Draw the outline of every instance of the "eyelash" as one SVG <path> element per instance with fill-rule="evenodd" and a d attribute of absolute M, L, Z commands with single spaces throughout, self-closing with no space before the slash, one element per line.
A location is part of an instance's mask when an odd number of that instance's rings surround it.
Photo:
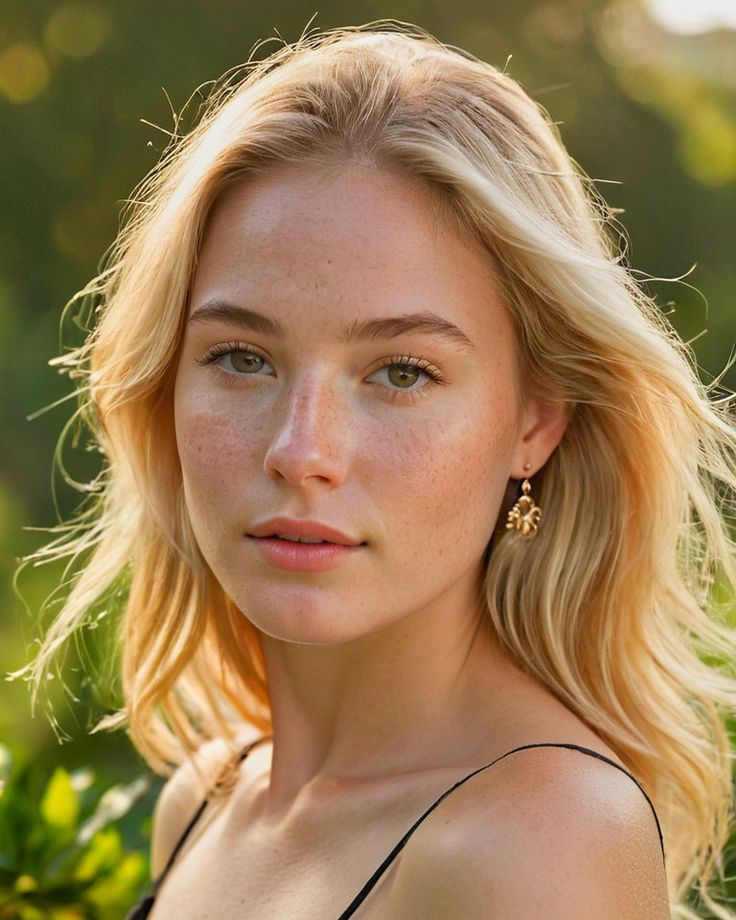
<path fill-rule="evenodd" d="M 405 355 L 394 355 L 384 361 L 373 373 L 385 367 L 398 366 L 407 366 L 417 368 L 426 374 L 430 382 L 416 389 L 407 389 L 383 387 L 389 395 L 389 399 L 398 399 L 413 398 L 426 395 L 424 391 L 432 389 L 434 384 L 442 385 L 445 381 L 442 373 L 432 364 L 424 359 Z M 201 358 L 195 359 L 196 363 L 203 366 L 212 364 L 217 370 L 231 378 L 235 375 L 227 371 L 214 365 L 215 361 L 222 356 L 236 352 L 250 353 L 267 360 L 256 348 L 244 342 L 227 342 L 212 346 Z"/>

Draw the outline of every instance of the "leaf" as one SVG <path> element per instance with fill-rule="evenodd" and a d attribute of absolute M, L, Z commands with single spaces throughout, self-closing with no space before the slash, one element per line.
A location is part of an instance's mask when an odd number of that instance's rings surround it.
<path fill-rule="evenodd" d="M 74 878 L 81 881 L 90 881 L 100 875 L 111 871 L 121 859 L 123 852 L 121 837 L 117 829 L 109 827 L 96 832 L 90 842 L 87 850 L 75 867 L 73 873 Z"/>
<path fill-rule="evenodd" d="M 77 823 L 79 815 L 79 801 L 68 773 L 63 767 L 58 766 L 54 771 L 45 790 L 40 803 L 40 812 L 48 826 L 61 831 L 73 829 Z"/>
<path fill-rule="evenodd" d="M 3 788 L 11 773 L 13 760 L 11 752 L 7 745 L 0 743 L 0 794 L 2 794 Z"/>
<path fill-rule="evenodd" d="M 101 878 L 88 889 L 84 896 L 84 901 L 94 907 L 96 916 L 103 920 L 118 920 L 135 902 L 140 896 L 144 886 L 148 880 L 148 863 L 141 852 L 134 852 L 126 854 L 111 875 Z"/>
<path fill-rule="evenodd" d="M 93 815 L 83 824 L 78 833 L 76 842 L 80 845 L 86 844 L 98 830 L 123 816 L 141 796 L 147 792 L 151 782 L 149 777 L 140 777 L 126 785 L 116 785 L 107 790 L 101 797 Z"/>
<path fill-rule="evenodd" d="M 0 861 L 7 869 L 10 865 L 33 870 L 28 864 L 31 838 L 37 828 L 42 826 L 36 803 L 30 795 L 31 777 L 31 766 L 22 756 L 13 762 L 10 776 L 6 780 L 0 800 Z"/>
<path fill-rule="evenodd" d="M 85 791 L 93 785 L 95 778 L 95 772 L 89 767 L 82 767 L 70 773 L 70 781 L 75 792 L 80 793 Z"/>
<path fill-rule="evenodd" d="M 36 811 L 29 802 L 20 796 L 12 786 L 8 786 L 2 798 L 2 808 L 0 808 L 0 854 L 2 854 L 4 865 L 18 865 L 28 861 L 32 842 L 37 843 L 37 836 L 35 832 L 40 824 Z"/>

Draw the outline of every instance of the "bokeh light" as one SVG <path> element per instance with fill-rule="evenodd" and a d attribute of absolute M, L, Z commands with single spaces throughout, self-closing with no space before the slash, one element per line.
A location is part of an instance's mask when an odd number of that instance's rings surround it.
<path fill-rule="evenodd" d="M 26 42 L 18 42 L 4 49 L 0 54 L 0 91 L 10 103 L 21 104 L 33 101 L 46 89 L 49 81 L 49 68 L 43 53 L 36 45 Z"/>
<path fill-rule="evenodd" d="M 49 49 L 71 58 L 79 59 L 87 57 L 97 52 L 105 42 L 110 32 L 110 23 L 103 10 L 93 5 L 82 3 L 71 3 L 61 7 L 53 13 L 46 26 L 45 33 L 45 40 Z"/>

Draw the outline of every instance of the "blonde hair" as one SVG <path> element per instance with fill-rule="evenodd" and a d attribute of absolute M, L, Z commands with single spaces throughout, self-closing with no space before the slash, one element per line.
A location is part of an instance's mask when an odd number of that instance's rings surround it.
<path fill-rule="evenodd" d="M 99 300 L 99 321 L 84 345 L 56 361 L 78 379 L 82 414 L 107 459 L 95 499 L 74 528 L 31 557 L 83 559 L 64 607 L 54 621 L 35 660 L 23 669 L 35 692 L 60 648 L 84 623 L 93 602 L 125 578 L 128 599 L 120 623 L 124 708 L 98 725 L 109 729 L 127 723 L 132 741 L 154 770 L 167 773 L 211 736 L 233 740 L 237 724 L 270 731 L 269 695 L 258 633 L 221 589 L 198 550 L 188 521 L 173 430 L 172 389 L 188 293 L 207 216 L 225 187 L 281 162 L 325 164 L 357 159 L 422 179 L 492 254 L 517 333 L 527 386 L 561 392 L 572 416 L 563 440 L 535 482 L 535 496 L 544 510 L 543 526 L 530 544 L 511 534 L 494 539 L 485 581 L 489 624 L 515 660 L 535 675 L 615 750 L 653 798 L 663 827 L 673 917 L 698 917 L 685 901 L 696 882 L 704 903 L 720 918 L 736 917 L 707 893 L 730 830 L 731 753 L 724 720 L 736 707 L 736 683 L 727 670 L 735 642 L 715 596 L 732 597 L 736 574 L 726 520 L 736 484 L 734 425 L 725 399 L 717 400 L 699 378 L 692 354 L 625 268 L 611 216 L 568 156 L 547 116 L 508 75 L 410 26 L 383 22 L 307 36 L 227 76 L 187 137 L 174 136 L 160 163 L 137 191 L 106 269 L 77 296 Z"/>

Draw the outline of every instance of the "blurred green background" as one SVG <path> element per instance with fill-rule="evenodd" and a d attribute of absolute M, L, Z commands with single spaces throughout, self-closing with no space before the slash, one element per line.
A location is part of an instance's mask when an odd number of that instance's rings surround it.
<path fill-rule="evenodd" d="M 29 421 L 28 416 L 69 394 L 70 383 L 46 363 L 59 352 L 59 320 L 63 304 L 91 277 L 116 232 L 121 203 L 163 150 L 174 116 L 195 88 L 246 59 L 257 40 L 278 35 L 294 41 L 307 25 L 326 28 L 389 17 L 419 24 L 440 38 L 508 70 L 553 115 L 569 150 L 620 214 L 629 238 L 631 264 L 657 279 L 688 275 L 686 283 L 651 281 L 647 284 L 686 341 L 691 339 L 706 381 L 722 371 L 736 342 L 734 241 L 736 226 L 736 0 L 456 0 L 451 4 L 428 0 L 322 2 L 318 8 L 299 0 L 278 4 L 225 0 L 117 0 L 61 3 L 0 1 L 0 175 L 4 192 L 0 226 L 0 444 L 0 673 L 19 668 L 32 655 L 40 603 L 61 582 L 60 566 L 28 568 L 18 580 L 25 606 L 12 589 L 12 575 L 18 558 L 39 546 L 44 535 L 25 528 L 55 525 L 58 513 L 68 515 L 80 496 L 51 475 L 54 446 L 73 405 L 67 401 Z M 32 719 L 27 686 L 21 681 L 0 683 L 0 741 L 26 747 L 41 763 L 92 766 L 109 782 L 129 780 L 144 769 L 123 732 L 89 736 L 89 728 L 118 702 L 119 686 L 100 664 L 101 643 L 89 639 L 70 656 L 65 676 L 79 703 L 51 691 L 61 728 L 53 731 L 43 705 Z M 95 472 L 93 460 L 83 442 L 67 456 L 71 471 L 82 478 Z M 96 685 L 83 676 L 83 669 L 98 674 Z M 730 370 L 723 382 L 736 387 L 736 375 Z M 64 341 L 78 344 L 73 327 Z"/>

